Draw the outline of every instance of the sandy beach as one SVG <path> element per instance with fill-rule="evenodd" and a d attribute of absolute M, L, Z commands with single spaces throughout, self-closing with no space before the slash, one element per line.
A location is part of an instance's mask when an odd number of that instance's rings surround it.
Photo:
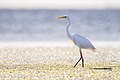
<path fill-rule="evenodd" d="M 120 42 L 98 42 L 94 43 L 94 44 L 97 49 L 97 50 L 95 53 L 91 51 L 87 50 L 83 50 L 83 54 L 85 61 L 85 68 L 82 68 L 81 65 L 81 61 L 74 69 L 73 67 L 79 58 L 79 51 L 77 47 L 70 45 L 67 43 L 36 43 L 38 42 L 34 43 L 11 42 L 5 43 L 7 42 L 1 42 L 0 49 L 0 80 L 120 80 Z"/>

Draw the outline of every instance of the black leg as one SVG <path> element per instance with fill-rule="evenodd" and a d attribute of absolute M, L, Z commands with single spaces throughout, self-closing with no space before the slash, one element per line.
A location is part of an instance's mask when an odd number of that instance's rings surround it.
<path fill-rule="evenodd" d="M 84 59 L 82 57 L 82 66 L 84 69 Z"/>
<path fill-rule="evenodd" d="M 75 68 L 76 66 L 82 58 L 82 66 L 84 69 L 84 59 L 83 58 L 81 49 L 79 49 L 80 53 L 80 58 L 74 66 Z"/>
<path fill-rule="evenodd" d="M 82 59 L 82 66 L 84 69 L 84 59 L 83 58 L 81 49 L 78 50 L 80 50 L 80 54 Z"/>
<path fill-rule="evenodd" d="M 75 69 L 76 66 L 82 58 L 80 58 L 74 66 Z"/>

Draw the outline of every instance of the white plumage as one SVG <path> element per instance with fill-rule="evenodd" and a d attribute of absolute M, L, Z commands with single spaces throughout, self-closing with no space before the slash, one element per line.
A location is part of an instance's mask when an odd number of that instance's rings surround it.
<path fill-rule="evenodd" d="M 77 46 L 82 49 L 88 49 L 95 50 L 95 48 L 90 41 L 86 38 L 82 36 L 77 33 L 73 33 L 72 36 L 72 40 L 76 46 Z"/>
<path fill-rule="evenodd" d="M 74 67 L 78 64 L 81 59 L 82 61 L 82 67 L 84 67 L 84 59 L 83 58 L 81 49 L 89 49 L 93 51 L 95 51 L 95 49 L 96 49 L 88 39 L 82 36 L 77 33 L 70 33 L 69 26 L 70 28 L 71 22 L 68 16 L 66 15 L 62 16 L 57 17 L 59 18 L 63 18 L 68 20 L 68 25 L 66 27 L 66 32 L 69 39 L 73 41 L 75 45 L 79 47 L 80 54 L 80 58 L 76 64 L 75 63 Z"/>

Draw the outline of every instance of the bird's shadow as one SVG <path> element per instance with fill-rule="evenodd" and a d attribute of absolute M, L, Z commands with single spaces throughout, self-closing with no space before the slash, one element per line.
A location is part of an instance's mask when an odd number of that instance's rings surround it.
<path fill-rule="evenodd" d="M 96 68 L 91 68 L 89 69 L 98 70 L 105 70 L 112 71 L 113 68 L 109 67 L 94 67 Z"/>

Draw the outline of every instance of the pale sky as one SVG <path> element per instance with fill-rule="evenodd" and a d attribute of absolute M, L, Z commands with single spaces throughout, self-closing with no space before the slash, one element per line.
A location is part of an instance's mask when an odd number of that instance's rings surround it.
<path fill-rule="evenodd" d="M 29 9 L 34 8 L 38 8 L 53 9 L 85 9 L 83 8 L 90 9 L 98 9 L 113 8 L 119 8 L 120 10 L 120 0 L 0 0 L 0 8 L 29 8 L 27 9 L 31 8 Z"/>

